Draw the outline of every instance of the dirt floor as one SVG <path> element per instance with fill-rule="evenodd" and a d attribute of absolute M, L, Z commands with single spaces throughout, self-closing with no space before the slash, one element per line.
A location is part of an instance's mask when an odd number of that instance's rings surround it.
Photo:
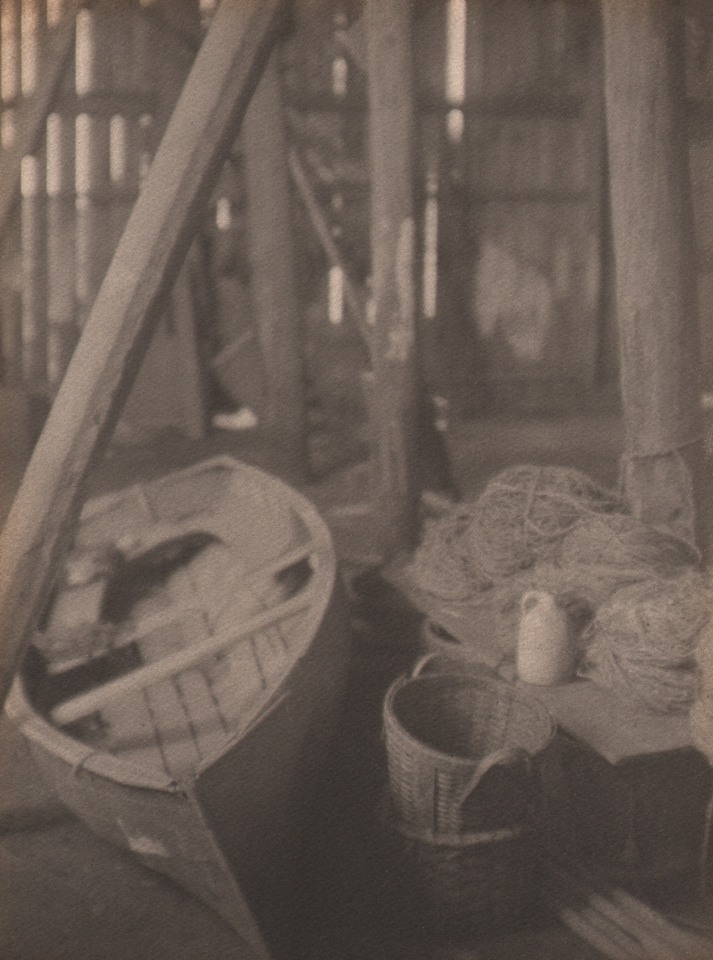
<path fill-rule="evenodd" d="M 547 960 L 595 960 L 600 955 L 537 907 L 522 928 L 456 938 L 433 927 L 415 911 L 408 887 L 398 881 L 399 865 L 385 858 L 378 816 L 385 775 L 380 713 L 385 686 L 415 657 L 419 620 L 410 611 L 357 600 L 353 604 L 354 651 L 345 716 L 337 737 L 291 899 L 286 934 L 295 957 L 305 960 L 426 960 L 514 960 L 537 957 Z M 91 835 L 61 807 L 39 778 L 21 741 L 3 718 L 0 728 L 0 956 L 9 960 L 129 960 L 170 960 L 242 957 L 229 928 L 211 911 L 172 884 Z M 546 462 L 576 465 L 602 481 L 614 481 L 621 444 L 621 425 L 615 414 L 522 422 L 503 419 L 451 423 L 448 440 L 458 484 L 464 497 L 475 493 L 486 477 L 511 462 Z M 336 544 L 348 579 L 367 564 L 372 553 L 368 524 L 348 508 L 364 495 L 365 468 L 353 465 L 365 451 L 359 432 L 332 425 L 313 439 L 319 478 L 306 490 L 328 518 L 333 517 Z M 279 452 L 257 434 L 212 433 L 203 441 L 189 444 L 178 435 L 113 447 L 91 484 L 98 492 L 223 450 L 284 476 Z M 0 518 L 5 515 L 27 451 L 15 429 L 1 437 Z M 12 394 L 1 398 L 0 424 L 19 423 L 24 412 Z"/>

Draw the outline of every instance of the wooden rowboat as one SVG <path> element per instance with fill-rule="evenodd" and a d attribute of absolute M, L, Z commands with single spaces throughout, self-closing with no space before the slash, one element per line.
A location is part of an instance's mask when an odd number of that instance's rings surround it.
<path fill-rule="evenodd" d="M 328 529 L 309 502 L 282 482 L 227 457 L 220 457 L 86 504 L 73 549 L 74 572 L 56 593 L 37 639 L 14 685 L 6 709 L 29 742 L 33 756 L 62 799 L 94 832 L 134 852 L 147 866 L 166 873 L 217 910 L 232 925 L 243 942 L 246 957 L 270 956 L 262 932 L 261 905 L 289 872 L 301 825 L 308 819 L 318 775 L 341 704 L 348 654 L 348 634 L 337 587 L 336 562 Z M 191 560 L 173 570 L 163 584 L 142 596 L 119 624 L 75 625 L 76 648 L 68 644 L 63 612 L 80 609 L 76 590 L 87 596 L 112 584 L 76 583 L 77 562 L 108 548 L 146 550 L 176 538 L 206 535 Z"/>

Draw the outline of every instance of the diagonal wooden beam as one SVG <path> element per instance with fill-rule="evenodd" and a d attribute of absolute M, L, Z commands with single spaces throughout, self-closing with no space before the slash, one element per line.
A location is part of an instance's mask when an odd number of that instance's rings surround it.
<path fill-rule="evenodd" d="M 223 0 L 201 47 L 78 344 L 0 538 L 0 705 L 4 701 L 49 592 L 81 507 L 87 477 L 106 446 L 173 283 L 179 271 L 215 179 L 227 157 L 253 93 L 285 21 L 286 0 Z"/>
<path fill-rule="evenodd" d="M 366 320 L 366 307 L 361 296 L 344 265 L 340 252 L 331 232 L 316 195 L 310 184 L 305 170 L 295 149 L 291 147 L 288 153 L 288 161 L 291 177 L 306 211 L 313 229 L 331 266 L 339 266 L 344 274 L 344 287 L 345 301 L 352 319 L 356 324 L 369 351 L 371 353 L 373 333 Z"/>
<path fill-rule="evenodd" d="M 19 198 L 20 186 L 20 169 L 23 156 L 36 152 L 42 140 L 47 117 L 57 96 L 73 50 L 75 33 L 75 15 L 82 3 L 74 2 L 70 7 L 60 24 L 48 34 L 47 48 L 43 56 L 45 68 L 41 71 L 37 89 L 34 94 L 23 101 L 19 111 L 16 136 L 13 145 L 2 152 L 0 159 L 3 169 L 3 175 L 0 179 L 0 240 L 4 237 L 11 214 Z"/>

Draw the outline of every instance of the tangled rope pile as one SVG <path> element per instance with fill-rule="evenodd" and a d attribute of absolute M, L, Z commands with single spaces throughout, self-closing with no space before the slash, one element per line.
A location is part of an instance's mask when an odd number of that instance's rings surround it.
<path fill-rule="evenodd" d="M 464 601 L 473 600 L 475 596 L 493 585 L 491 580 L 486 577 L 479 566 L 477 555 L 473 553 L 467 535 L 473 520 L 473 509 L 467 505 L 459 505 L 454 511 L 439 519 L 426 521 L 420 546 L 415 553 L 410 568 L 410 574 L 415 583 L 427 593 L 447 601 Z"/>
<path fill-rule="evenodd" d="M 655 712 L 682 711 L 691 705 L 696 691 L 696 676 L 693 660 L 698 635 L 709 618 L 710 603 L 704 575 L 690 569 L 671 581 L 654 584 L 646 580 L 618 590 L 601 605 L 583 635 L 584 653 L 580 674 L 639 702 Z"/>
<path fill-rule="evenodd" d="M 472 552 L 484 574 L 494 582 L 531 566 L 535 561 L 549 559 L 556 556 L 562 538 L 584 518 L 592 515 L 605 514 L 621 508 L 619 499 L 577 470 L 557 467 L 524 465 L 505 469 L 491 480 L 477 501 L 468 535 Z"/>
<path fill-rule="evenodd" d="M 699 554 L 685 541 L 654 528 L 633 517 L 623 514 L 614 514 L 609 516 L 583 519 L 562 541 L 558 561 L 563 576 L 570 581 L 570 588 L 582 593 L 594 610 L 618 589 L 644 580 L 665 583 L 676 577 L 700 560 Z"/>
<path fill-rule="evenodd" d="M 492 478 L 476 501 L 460 505 L 445 517 L 428 523 L 411 565 L 410 576 L 416 585 L 435 600 L 471 611 L 490 603 L 496 614 L 498 641 L 505 654 L 514 650 L 521 595 L 528 589 L 547 590 L 568 612 L 579 636 L 583 674 L 604 686 L 626 694 L 655 712 L 675 712 L 689 708 L 695 693 L 694 655 L 697 639 L 709 617 L 710 600 L 703 576 L 698 571 L 699 555 L 688 542 L 628 515 L 620 497 L 575 469 L 526 465 L 509 468 Z"/>

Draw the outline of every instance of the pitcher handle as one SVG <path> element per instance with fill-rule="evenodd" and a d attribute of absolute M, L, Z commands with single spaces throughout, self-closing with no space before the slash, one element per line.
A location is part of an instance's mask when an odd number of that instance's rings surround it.
<path fill-rule="evenodd" d="M 521 614 L 525 614 L 535 607 L 540 601 L 552 599 L 552 595 L 542 589 L 532 589 L 525 590 L 520 599 L 520 610 Z"/>

